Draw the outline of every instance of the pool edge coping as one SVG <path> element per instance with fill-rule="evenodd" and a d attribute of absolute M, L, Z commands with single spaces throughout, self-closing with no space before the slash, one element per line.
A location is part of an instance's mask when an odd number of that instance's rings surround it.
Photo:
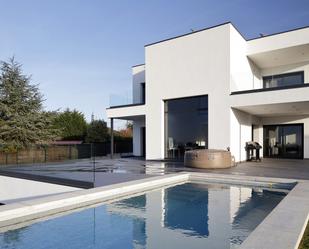
<path fill-rule="evenodd" d="M 0 206 L 0 229 L 5 227 L 51 215 L 57 213 L 78 208 L 89 205 L 135 194 L 140 192 L 162 187 L 176 183 L 180 183 L 188 181 L 190 175 L 186 173 L 182 173 L 180 174 L 173 174 L 161 176 L 156 176 L 148 178 L 119 183 L 95 188 L 79 190 L 72 192 L 46 197 L 14 203 L 6 205 Z"/>

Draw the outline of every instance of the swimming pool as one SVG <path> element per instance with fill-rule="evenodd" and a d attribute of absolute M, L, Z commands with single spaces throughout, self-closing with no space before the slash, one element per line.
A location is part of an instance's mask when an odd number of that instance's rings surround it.
<path fill-rule="evenodd" d="M 140 248 L 206 248 L 217 249 L 237 248 L 257 226 L 286 195 L 280 191 L 271 191 L 266 189 L 227 185 L 215 184 L 186 183 L 166 188 L 163 188 L 125 199 L 75 212 L 59 217 L 39 222 L 17 229 L 4 232 L 0 234 L 0 248 L 40 249 L 47 248 L 65 249 L 69 248 Z"/>

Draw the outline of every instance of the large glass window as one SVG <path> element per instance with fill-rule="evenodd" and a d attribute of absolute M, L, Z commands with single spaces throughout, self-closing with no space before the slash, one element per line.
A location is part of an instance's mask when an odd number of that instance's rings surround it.
<path fill-rule="evenodd" d="M 141 103 L 144 103 L 145 105 L 146 98 L 145 87 L 145 83 L 141 83 Z"/>
<path fill-rule="evenodd" d="M 200 148 L 208 148 L 208 96 L 199 96 L 197 97 L 191 97 L 178 99 L 168 100 L 165 101 L 165 157 L 170 158 L 181 158 L 186 150 L 190 150 Z"/>
<path fill-rule="evenodd" d="M 304 82 L 304 73 L 303 71 L 301 72 L 296 72 L 278 75 L 267 76 L 263 77 L 263 86 L 264 88 L 281 87 L 286 86 L 303 84 Z"/>
<path fill-rule="evenodd" d="M 264 126 L 264 157 L 292 158 L 298 158 L 303 159 L 303 124 L 292 124 L 290 125 L 270 125 Z"/>

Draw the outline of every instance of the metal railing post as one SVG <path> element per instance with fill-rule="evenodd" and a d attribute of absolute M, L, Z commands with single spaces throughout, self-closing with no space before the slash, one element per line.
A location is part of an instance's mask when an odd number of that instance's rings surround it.
<path fill-rule="evenodd" d="M 111 159 L 113 158 L 114 150 L 114 135 L 113 131 L 114 127 L 113 127 L 114 125 L 114 121 L 112 117 L 110 121 L 111 121 L 111 151 L 110 153 Z"/>

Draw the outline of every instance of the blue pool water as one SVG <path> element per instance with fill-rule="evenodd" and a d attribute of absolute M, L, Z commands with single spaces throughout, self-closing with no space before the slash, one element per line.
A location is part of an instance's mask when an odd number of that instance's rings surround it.
<path fill-rule="evenodd" d="M 59 249 L 97 249 L 118 248 L 122 249 L 131 248 L 143 248 L 152 249 L 175 248 L 179 249 L 186 248 L 198 248 L 221 249 L 237 248 L 250 233 L 284 197 L 283 193 L 245 187 L 222 185 L 211 185 L 191 183 L 187 183 L 168 188 L 157 190 L 137 196 L 92 208 L 86 209 L 48 220 L 38 222 L 22 228 L 5 232 L 0 234 L 0 248 L 15 249 L 48 249 L 52 248 Z"/>

